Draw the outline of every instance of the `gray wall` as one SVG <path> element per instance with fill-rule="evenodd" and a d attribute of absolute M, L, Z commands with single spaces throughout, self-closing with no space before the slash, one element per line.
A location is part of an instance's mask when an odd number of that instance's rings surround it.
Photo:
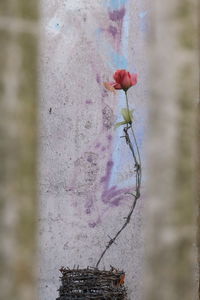
<path fill-rule="evenodd" d="M 132 159 L 127 146 L 120 137 L 122 133 L 120 129 L 114 130 L 113 125 L 116 121 L 121 107 L 125 107 L 125 101 L 123 93 L 119 91 L 116 96 L 104 90 L 103 84 L 105 80 L 111 79 L 114 70 L 124 68 L 139 74 L 139 83 L 129 91 L 130 106 L 135 109 L 135 129 L 142 152 L 146 120 L 146 63 L 145 42 L 147 31 L 148 13 L 145 1 L 136 1 L 64 0 L 58 1 L 42 0 L 42 25 L 43 31 L 42 42 L 41 65 L 40 140 L 40 224 L 39 230 L 40 252 L 40 300 L 51 300 L 55 299 L 59 285 L 59 267 L 78 265 L 82 267 L 95 265 L 101 252 L 111 236 L 116 232 L 123 222 L 123 218 L 129 209 L 133 199 L 124 192 L 134 191 L 134 180 Z M 145 199 L 142 191 L 142 197 L 138 204 L 130 224 L 104 258 L 100 268 L 113 266 L 126 271 L 127 277 L 126 281 L 132 300 L 141 300 L 143 257 L 143 235 L 142 226 L 143 222 L 142 213 Z"/>

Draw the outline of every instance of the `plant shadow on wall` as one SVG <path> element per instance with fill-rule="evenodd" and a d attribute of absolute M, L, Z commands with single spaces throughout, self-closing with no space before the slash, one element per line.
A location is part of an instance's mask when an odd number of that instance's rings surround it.
<path fill-rule="evenodd" d="M 129 106 L 128 93 L 129 88 L 137 84 L 137 74 L 131 74 L 125 70 L 117 70 L 113 76 L 114 80 L 113 82 L 105 82 L 104 85 L 106 89 L 114 93 L 118 90 L 124 90 L 126 107 L 121 109 L 121 113 L 123 120 L 115 125 L 115 129 L 123 125 L 123 136 L 121 136 L 129 148 L 131 152 L 133 159 L 135 175 L 135 191 L 132 193 L 128 193 L 134 198 L 128 215 L 124 218 L 124 222 L 117 232 L 108 242 L 105 248 L 101 254 L 94 268 L 89 267 L 85 269 L 76 268 L 72 269 L 62 267 L 60 270 L 62 274 L 61 281 L 61 286 L 59 289 L 59 298 L 56 300 L 79 299 L 100 299 L 114 300 L 127 299 L 127 291 L 124 285 L 125 277 L 125 271 L 120 271 L 113 267 L 108 271 L 98 269 L 102 259 L 106 253 L 129 223 L 133 214 L 135 208 L 140 195 L 142 171 L 141 159 L 139 149 L 134 131 L 134 123 L 133 110 L 131 110 Z"/>

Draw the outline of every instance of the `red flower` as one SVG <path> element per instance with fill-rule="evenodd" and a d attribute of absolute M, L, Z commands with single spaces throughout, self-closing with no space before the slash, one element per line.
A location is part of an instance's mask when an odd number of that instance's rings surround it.
<path fill-rule="evenodd" d="M 119 90 L 121 89 L 125 91 L 126 92 L 130 87 L 135 85 L 137 84 L 137 80 L 138 76 L 137 74 L 130 74 L 128 71 L 124 70 L 117 70 L 114 75 L 113 77 L 115 81 L 116 82 L 108 82 L 104 83 L 104 85 L 107 89 L 112 90 L 113 88 L 117 90 Z"/>

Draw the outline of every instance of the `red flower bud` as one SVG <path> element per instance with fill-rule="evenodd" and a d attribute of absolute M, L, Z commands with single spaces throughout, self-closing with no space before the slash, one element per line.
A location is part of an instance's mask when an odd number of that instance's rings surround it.
<path fill-rule="evenodd" d="M 117 70 L 114 75 L 113 77 L 115 81 L 116 82 L 108 82 L 105 84 L 104 84 L 107 89 L 111 90 L 111 87 L 117 90 L 123 89 L 125 92 L 132 86 L 133 86 L 137 84 L 137 80 L 138 76 L 137 74 L 130 74 L 128 71 L 124 70 Z"/>
<path fill-rule="evenodd" d="M 115 89 L 124 89 L 122 90 L 126 91 L 132 86 L 136 85 L 137 83 L 137 74 L 131 74 L 125 70 L 117 70 L 113 76 L 116 83 L 116 85 Z"/>

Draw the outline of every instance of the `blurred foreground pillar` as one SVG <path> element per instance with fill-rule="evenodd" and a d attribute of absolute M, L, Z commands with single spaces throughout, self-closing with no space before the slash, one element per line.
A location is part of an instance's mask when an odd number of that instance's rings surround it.
<path fill-rule="evenodd" d="M 33 300 L 37 299 L 35 285 L 35 273 L 36 265 L 35 261 L 36 253 L 36 127 L 37 77 L 37 39 L 38 1 L 10 0 L 0 0 L 0 43 L 1 47 L 0 54 L 0 157 L 1 164 L 0 171 L 0 289 L 0 299 L 5 300 Z"/>
<path fill-rule="evenodd" d="M 149 128 L 147 148 L 148 158 L 148 182 L 146 210 L 146 234 L 147 238 L 146 251 L 148 259 L 146 277 L 146 289 L 145 300 L 189 300 L 197 299 L 197 281 L 195 277 L 197 273 L 196 224 L 197 214 L 196 216 L 197 206 L 194 187 L 195 181 L 195 127 L 198 92 L 197 18 L 197 0 L 172 0 L 166 1 L 156 0 L 150 3 L 152 11 L 150 41 L 150 82 L 151 96 L 149 112 Z"/>

